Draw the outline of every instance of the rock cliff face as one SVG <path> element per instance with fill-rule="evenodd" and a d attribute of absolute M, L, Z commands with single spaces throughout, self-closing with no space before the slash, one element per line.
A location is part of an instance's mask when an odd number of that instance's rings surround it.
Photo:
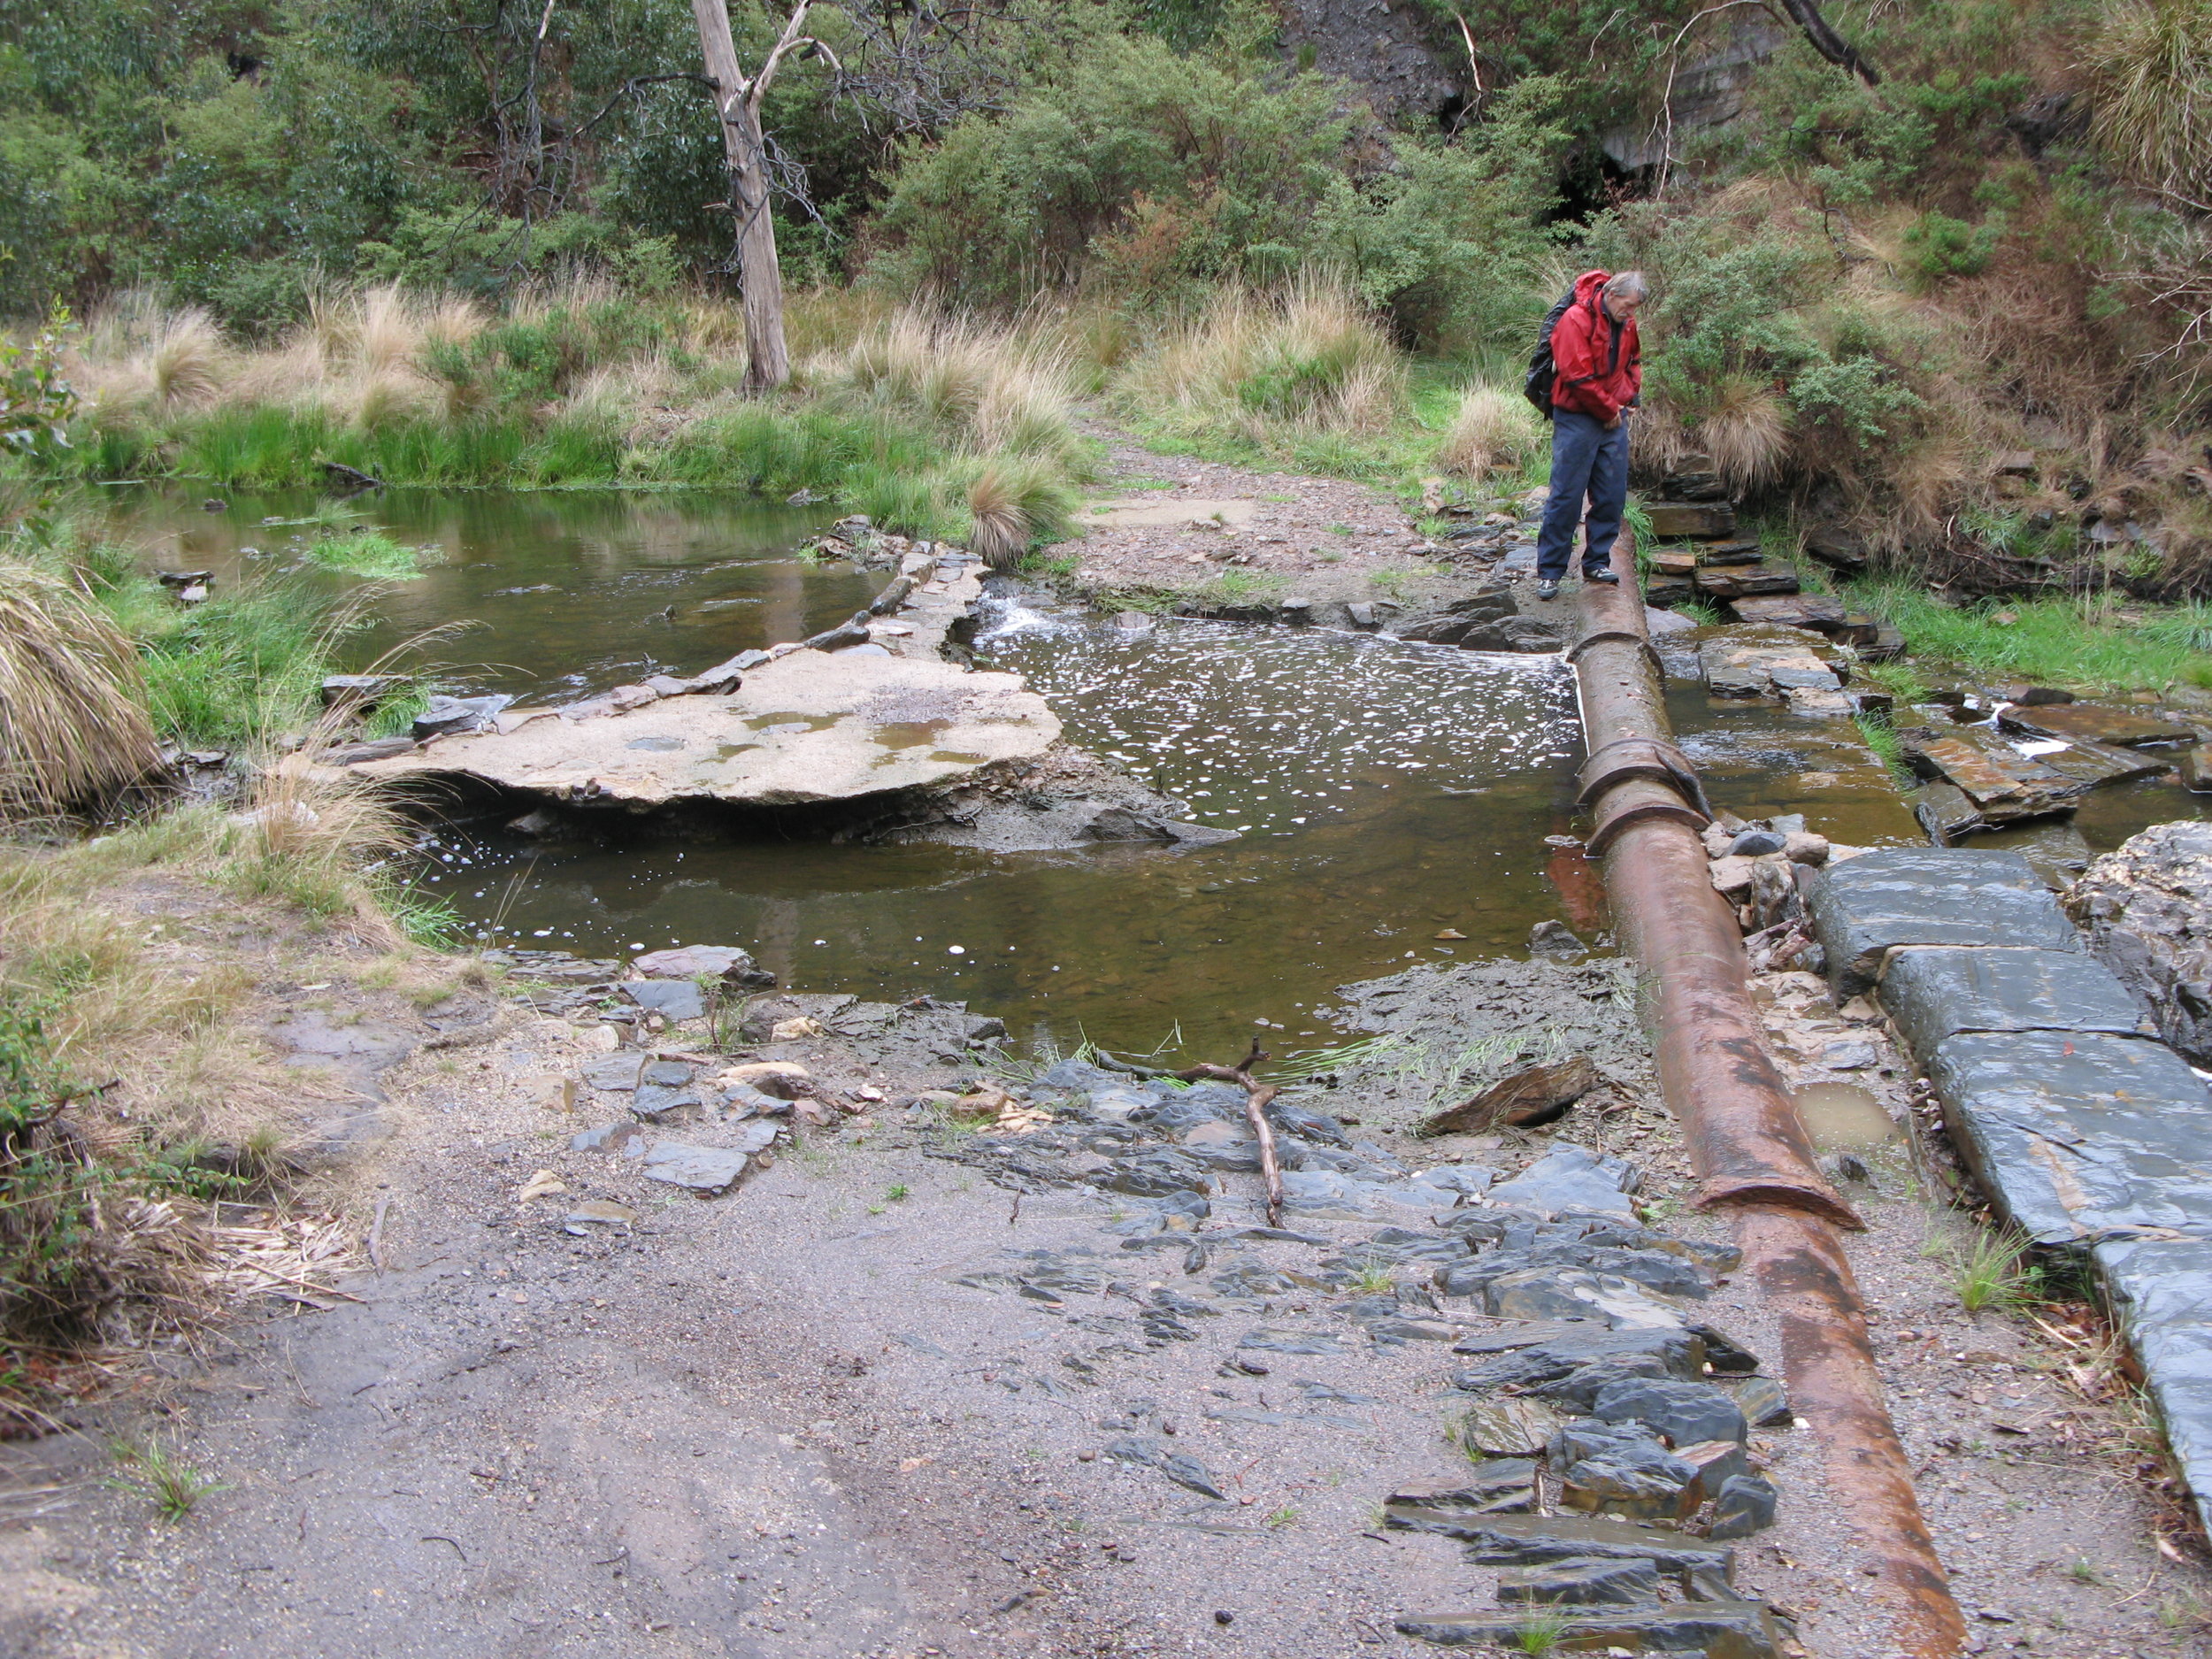
<path fill-rule="evenodd" d="M 2087 935 L 2091 949 L 2121 979 L 2157 1026 L 2159 1034 L 2197 1067 L 2212 1067 L 2212 823 L 2181 821 L 2153 826 L 2094 862 L 2064 895 L 2065 909 Z"/>
<path fill-rule="evenodd" d="M 1315 69 L 1360 88 L 1379 118 L 1411 127 L 1426 119 L 1446 119 L 1464 103 L 1471 90 L 1465 55 L 1448 57 L 1438 51 L 1430 39 L 1425 19 L 1409 4 L 1394 6 L 1389 0 L 1291 0 L 1284 7 L 1284 42 L 1294 52 L 1310 47 Z"/>

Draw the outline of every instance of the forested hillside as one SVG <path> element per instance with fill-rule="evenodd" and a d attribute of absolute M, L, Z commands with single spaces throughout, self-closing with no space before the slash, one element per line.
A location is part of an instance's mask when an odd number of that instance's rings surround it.
<path fill-rule="evenodd" d="M 1844 0 L 1819 14 L 1800 4 L 1402 0 L 1393 9 L 1319 0 L 1000 0 L 950 9 L 872 0 L 816 7 L 762 103 L 797 381 L 765 406 L 744 388 L 730 185 L 692 9 L 676 0 L 518 5 L 495 0 L 90 1 L 64 8 L 13 2 L 0 11 L 0 303 L 26 326 L 67 308 L 81 472 L 275 481 L 324 457 L 433 481 L 683 480 L 838 488 L 857 466 L 905 476 L 907 519 L 978 513 L 1010 494 L 1047 530 L 1082 458 L 1064 421 L 1067 396 L 1094 394 L 1164 442 L 1286 455 L 1310 467 L 1389 479 L 1520 465 L 1534 437 L 1512 398 L 1532 325 L 1576 269 L 1640 264 L 1655 281 L 1640 457 L 1655 469 L 1700 453 L 1749 498 L 1971 592 L 2045 585 L 2195 595 L 2212 582 L 2206 324 L 2212 316 L 2212 6 L 2197 0 Z M 731 13 L 741 64 L 762 64 L 788 14 L 739 0 Z"/>

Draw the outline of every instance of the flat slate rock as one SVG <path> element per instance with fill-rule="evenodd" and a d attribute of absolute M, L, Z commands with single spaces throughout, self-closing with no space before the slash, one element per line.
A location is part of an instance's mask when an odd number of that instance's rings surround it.
<path fill-rule="evenodd" d="M 644 1153 L 641 1171 L 649 1179 L 712 1195 L 726 1191 L 742 1177 L 749 1161 L 747 1153 L 734 1148 L 701 1147 L 664 1141 L 653 1146 Z"/>
<path fill-rule="evenodd" d="M 2146 1385 L 2157 1407 L 2166 1439 L 2188 1482 L 2202 1525 L 2212 1525 L 2212 1244 L 2201 1240 L 2104 1240 L 2091 1253 L 2111 1306 L 2141 1368 Z"/>
<path fill-rule="evenodd" d="M 2039 1244 L 2087 1244 L 2110 1235 L 2177 1233 L 2212 1238 L 2212 1101 L 2202 1080 L 2173 1052 L 2155 1041 L 2101 1033 L 2030 1032 L 1951 1035 L 1925 1061 L 1960 1151 L 2001 1211 Z"/>
<path fill-rule="evenodd" d="M 1784 1636 L 1779 1625 L 1762 1602 L 1699 1602 L 1555 1614 L 1548 1622 L 1560 1650 L 1696 1655 L 1707 1659 L 1781 1659 Z M 1474 1614 L 1409 1615 L 1395 1620 L 1397 1632 L 1440 1646 L 1480 1647 L 1515 1646 L 1527 1629 L 1527 1615 Z"/>
<path fill-rule="evenodd" d="M 2137 1035 L 2141 1014 L 2120 980 L 2101 963 L 2079 951 L 1929 947 L 1901 949 L 1890 957 L 1877 995 L 1912 1051 L 1925 1059 L 1945 1038 L 1962 1032 L 2093 1031 Z"/>
<path fill-rule="evenodd" d="M 2193 743 L 2199 740 L 2193 728 L 2176 720 L 2139 711 L 2089 703 L 2078 703 L 2005 708 L 1998 718 L 2001 727 L 2030 735 L 2127 746 L 2142 744 Z"/>
<path fill-rule="evenodd" d="M 503 787 L 555 799 L 631 807 L 696 799 L 765 806 L 813 803 L 949 783 L 998 763 L 1041 756 L 1060 736 L 1060 722 L 1018 674 L 968 671 L 952 664 L 915 657 L 800 649 L 751 671 L 733 693 L 664 698 L 591 719 L 539 718 L 510 733 L 452 736 L 415 753 L 353 767 L 354 772 L 396 780 L 466 775 Z M 673 748 L 638 748 L 644 739 L 676 739 Z"/>
<path fill-rule="evenodd" d="M 623 996 L 641 1009 L 658 1014 L 672 1022 L 677 1023 L 703 1018 L 707 1010 L 704 995 L 699 984 L 688 979 L 643 979 L 622 982 L 618 988 Z"/>
<path fill-rule="evenodd" d="M 1815 932 L 1839 998 L 1870 989 L 1879 974 L 1885 951 L 1905 945 L 2010 946 L 2079 951 L 2079 936 L 2033 868 L 2016 854 L 1963 849 L 1888 849 L 1867 853 L 1818 872 L 1808 895 Z"/>

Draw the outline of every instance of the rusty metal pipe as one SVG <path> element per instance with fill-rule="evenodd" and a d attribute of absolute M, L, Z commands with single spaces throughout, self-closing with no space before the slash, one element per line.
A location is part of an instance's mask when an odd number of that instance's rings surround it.
<path fill-rule="evenodd" d="M 1614 551 L 1620 585 L 1583 584 L 1578 602 L 1581 636 L 1571 654 L 1588 752 L 1580 796 L 1596 820 L 1588 850 L 1602 859 L 1607 887 L 1625 945 L 1655 980 L 1655 1043 L 1662 1096 L 1680 1125 L 1701 1184 L 1697 1206 L 1726 1209 L 1763 1298 L 1778 1315 L 1793 1409 L 1819 1439 L 1830 1495 L 1859 1534 L 1876 1575 L 1870 1588 L 1891 1608 L 1895 1640 L 1916 1659 L 1947 1659 L 1964 1642 L 1964 1624 L 1920 1511 L 1903 1448 L 1886 1407 L 1860 1297 L 1837 1230 L 1864 1225 L 1815 1167 L 1809 1138 L 1762 1037 L 1736 918 L 1712 886 L 1699 833 L 1709 818 L 1694 768 L 1673 745 L 1634 569 L 1632 536 L 1624 529 Z"/>

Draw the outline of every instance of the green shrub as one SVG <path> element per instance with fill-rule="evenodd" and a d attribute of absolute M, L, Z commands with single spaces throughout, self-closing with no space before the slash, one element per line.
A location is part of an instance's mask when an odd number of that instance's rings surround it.
<path fill-rule="evenodd" d="M 1931 209 L 1903 234 L 1909 269 L 1922 290 L 1949 278 L 1978 275 L 1986 269 L 2006 227 L 2002 215 L 1993 214 L 1978 227 Z"/>

